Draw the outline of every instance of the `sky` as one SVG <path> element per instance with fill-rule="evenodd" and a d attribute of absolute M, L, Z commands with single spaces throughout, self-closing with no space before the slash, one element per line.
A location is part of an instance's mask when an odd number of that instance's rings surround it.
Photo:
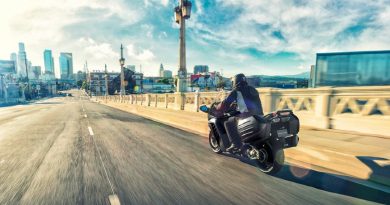
<path fill-rule="evenodd" d="M 210 70 L 222 72 L 227 77 L 241 72 L 248 75 L 260 74 L 267 75 L 288 75 L 309 71 L 311 65 L 315 64 L 316 53 L 328 52 L 372 50 L 390 50 L 390 0 L 271 0 L 192 0 L 193 6 L 191 18 L 187 22 L 187 72 L 193 72 L 193 65 L 209 65 Z M 124 44 L 126 64 L 136 65 L 138 72 L 142 66 L 142 71 L 148 76 L 157 76 L 160 64 L 177 74 L 178 60 L 178 44 L 179 27 L 174 21 L 173 9 L 179 0 L 64 0 L 60 1 L 50 0 L 1 0 L 0 15 L 0 59 L 9 59 L 10 53 L 18 51 L 18 42 L 25 42 L 27 54 L 33 65 L 43 65 L 43 51 L 50 48 L 53 52 L 57 76 L 59 71 L 58 58 L 60 52 L 73 52 L 74 71 L 82 70 L 86 60 L 90 70 L 102 70 L 106 63 L 110 71 L 119 71 L 120 45 Z"/>

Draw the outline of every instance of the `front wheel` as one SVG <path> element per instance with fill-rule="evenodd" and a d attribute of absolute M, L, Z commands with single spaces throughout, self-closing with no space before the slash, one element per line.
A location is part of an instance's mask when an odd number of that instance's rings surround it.
<path fill-rule="evenodd" d="M 280 171 L 284 164 L 285 158 L 283 149 L 281 149 L 274 151 L 268 147 L 267 147 L 260 149 L 260 152 L 264 152 L 264 158 L 256 160 L 259 168 L 262 172 L 268 174 L 272 175 L 277 173 Z"/>
<path fill-rule="evenodd" d="M 214 153 L 222 153 L 222 151 L 220 147 L 218 139 L 214 136 L 214 135 L 210 130 L 209 137 L 209 143 L 211 148 Z"/>

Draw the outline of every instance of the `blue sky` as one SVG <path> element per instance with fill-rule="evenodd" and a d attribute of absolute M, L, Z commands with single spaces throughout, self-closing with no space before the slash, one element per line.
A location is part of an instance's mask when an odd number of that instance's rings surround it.
<path fill-rule="evenodd" d="M 390 0 L 365 1 L 361 0 L 346 1 L 324 0 L 192 0 L 194 5 L 191 19 L 187 23 L 187 69 L 191 72 L 194 65 L 199 64 L 209 65 L 211 70 L 222 71 L 228 76 L 241 72 L 248 74 L 265 74 L 269 75 L 292 74 L 308 71 L 310 66 L 315 63 L 315 53 L 320 52 L 365 50 L 390 50 Z M 119 47 L 122 42 L 125 47 L 126 64 L 142 65 L 142 70 L 148 75 L 157 75 L 160 62 L 176 74 L 178 58 L 178 25 L 174 23 L 173 10 L 178 1 L 166 0 L 91 0 L 87 1 L 73 0 L 56 1 L 52 0 L 2 0 L 0 25 L 1 31 L 0 46 L 0 59 L 8 59 L 11 52 L 17 51 L 17 45 L 19 41 L 25 42 L 28 56 L 34 65 L 43 65 L 43 50 L 48 48 L 53 50 L 57 70 L 59 52 L 72 52 L 74 56 L 74 70 L 81 70 L 86 59 L 91 69 L 102 69 L 106 63 L 110 70 L 119 71 Z"/>

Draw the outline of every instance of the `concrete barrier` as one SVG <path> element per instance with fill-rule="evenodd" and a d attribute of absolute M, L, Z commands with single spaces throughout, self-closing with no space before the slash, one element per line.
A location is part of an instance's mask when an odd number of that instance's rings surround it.
<path fill-rule="evenodd" d="M 366 87 L 327 87 L 304 89 L 292 89 L 260 88 L 258 89 L 265 114 L 280 109 L 292 109 L 296 115 L 300 118 L 302 125 L 317 128 L 346 130 L 378 135 L 390 136 L 390 86 L 368 86 Z M 215 102 L 220 101 L 228 95 L 228 92 L 219 92 L 181 93 L 167 94 L 143 94 L 120 96 L 96 97 L 101 100 L 139 105 L 147 107 L 154 107 L 177 110 L 183 110 L 191 112 L 199 112 L 199 106 L 204 104 L 209 105 Z"/>

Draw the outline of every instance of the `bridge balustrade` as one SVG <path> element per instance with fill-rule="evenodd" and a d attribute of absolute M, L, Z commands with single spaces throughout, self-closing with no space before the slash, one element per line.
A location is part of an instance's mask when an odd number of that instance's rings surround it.
<path fill-rule="evenodd" d="M 263 106 L 264 113 L 268 113 L 276 110 L 285 109 L 291 109 L 301 119 L 301 125 L 319 128 L 326 128 L 357 131 L 373 134 L 386 135 L 390 135 L 390 86 L 369 86 L 365 87 L 326 87 L 303 89 L 290 89 L 262 88 L 256 89 L 259 91 Z M 134 94 L 127 96 L 108 96 L 107 98 L 97 97 L 98 99 L 131 104 L 168 109 L 182 110 L 199 112 L 199 106 L 204 104 L 208 106 L 225 98 L 228 92 L 191 92 L 193 93 L 153 94 Z"/>

